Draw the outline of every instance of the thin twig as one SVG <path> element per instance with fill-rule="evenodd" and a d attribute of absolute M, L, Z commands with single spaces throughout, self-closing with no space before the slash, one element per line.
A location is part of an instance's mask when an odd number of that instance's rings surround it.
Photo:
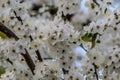
<path fill-rule="evenodd" d="M 31 43 L 33 40 L 33 39 L 31 35 L 29 36 Z"/>
<path fill-rule="evenodd" d="M 94 68 L 95 72 L 94 72 L 96 76 L 96 79 L 99 80 L 97 72 L 97 67 L 95 63 L 93 63 Z"/>
<path fill-rule="evenodd" d="M 19 21 L 20 21 L 22 25 L 23 25 L 23 24 L 22 20 L 20 16 L 17 16 L 17 13 L 14 11 L 13 11 L 15 15 L 18 20 Z"/>
<path fill-rule="evenodd" d="M 48 58 L 50 57 L 46 58 L 42 58 L 45 60 L 53 60 L 53 58 Z"/>
<path fill-rule="evenodd" d="M 99 3 L 95 0 L 93 0 L 94 3 L 99 6 Z"/>
<path fill-rule="evenodd" d="M 78 45 L 87 52 L 87 51 L 83 46 L 82 44 Z"/>
<path fill-rule="evenodd" d="M 41 56 L 39 50 L 34 51 L 36 52 L 38 60 L 41 62 L 43 61 L 42 57 Z"/>
<path fill-rule="evenodd" d="M 26 49 L 25 50 L 26 54 L 22 53 L 21 54 L 24 58 L 26 62 L 32 73 L 34 76 L 35 65 L 31 57 Z"/>
<path fill-rule="evenodd" d="M 8 63 L 9 62 L 12 66 L 13 64 L 13 62 L 8 58 L 6 59 Z"/>
<path fill-rule="evenodd" d="M 69 71 L 63 68 L 62 69 L 64 75 L 69 73 Z"/>

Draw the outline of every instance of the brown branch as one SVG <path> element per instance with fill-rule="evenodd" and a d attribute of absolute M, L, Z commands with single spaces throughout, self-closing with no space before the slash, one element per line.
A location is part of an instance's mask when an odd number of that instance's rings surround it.
<path fill-rule="evenodd" d="M 47 58 L 42 58 L 45 60 L 52 60 L 54 59 L 49 57 Z"/>
<path fill-rule="evenodd" d="M 17 13 L 14 11 L 13 11 L 15 15 L 18 20 L 19 21 L 20 21 L 22 25 L 23 25 L 23 24 L 22 20 L 20 16 L 17 16 Z"/>
<path fill-rule="evenodd" d="M 26 54 L 22 53 L 21 54 L 24 58 L 26 62 L 32 73 L 34 76 L 35 65 L 31 57 L 26 49 L 25 50 Z"/>
<path fill-rule="evenodd" d="M 63 68 L 62 69 L 64 75 L 69 73 L 69 71 Z"/>
<path fill-rule="evenodd" d="M 0 23 L 0 31 L 4 33 L 10 38 L 15 38 L 15 40 L 16 40 L 20 39 L 8 28 L 4 25 L 5 24 Z"/>
<path fill-rule="evenodd" d="M 6 59 L 8 63 L 9 62 L 12 66 L 13 64 L 13 62 L 8 58 Z"/>
<path fill-rule="evenodd" d="M 95 0 L 93 0 L 94 3 L 99 6 L 99 3 Z"/>
<path fill-rule="evenodd" d="M 87 51 L 83 46 L 82 44 L 78 45 L 87 52 Z"/>
<path fill-rule="evenodd" d="M 33 39 L 31 35 L 29 36 L 31 43 L 33 40 Z"/>
<path fill-rule="evenodd" d="M 95 72 L 94 72 L 96 76 L 96 79 L 99 80 L 97 72 L 97 68 L 98 68 L 96 64 L 94 62 L 93 64 L 94 68 Z"/>
<path fill-rule="evenodd" d="M 41 56 L 39 50 L 34 51 L 36 52 L 38 60 L 41 62 L 43 61 L 42 57 Z"/>

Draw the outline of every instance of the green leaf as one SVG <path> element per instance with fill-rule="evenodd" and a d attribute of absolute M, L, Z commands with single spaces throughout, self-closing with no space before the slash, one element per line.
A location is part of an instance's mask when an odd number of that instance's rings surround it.
<path fill-rule="evenodd" d="M 102 34 L 96 33 L 87 33 L 81 37 L 82 40 L 86 42 L 91 42 L 92 44 L 91 48 L 93 48 L 95 45 L 97 41 L 96 41 L 98 34 L 100 36 Z"/>
<path fill-rule="evenodd" d="M 92 41 L 92 44 L 91 49 L 95 47 L 96 42 L 94 41 Z"/>
<path fill-rule="evenodd" d="M 90 42 L 92 38 L 93 34 L 91 33 L 87 33 L 81 37 L 82 40 L 88 42 Z"/>
<path fill-rule="evenodd" d="M 0 76 L 5 73 L 5 68 L 4 67 L 0 66 Z"/>
<path fill-rule="evenodd" d="M 6 39 L 7 37 L 7 35 L 0 31 L 0 36 L 2 39 Z"/>
<path fill-rule="evenodd" d="M 95 47 L 96 41 L 96 39 L 99 34 L 100 33 L 94 33 L 92 37 L 92 44 L 91 48 Z"/>

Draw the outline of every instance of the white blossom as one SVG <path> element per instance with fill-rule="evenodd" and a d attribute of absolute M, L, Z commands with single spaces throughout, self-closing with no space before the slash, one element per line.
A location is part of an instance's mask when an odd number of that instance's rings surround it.
<path fill-rule="evenodd" d="M 119 80 L 120 78 L 120 26 L 120 6 L 115 3 L 120 0 L 0 0 L 0 58 L 0 80 Z M 83 6 L 88 10 L 86 11 L 82 8 Z"/>

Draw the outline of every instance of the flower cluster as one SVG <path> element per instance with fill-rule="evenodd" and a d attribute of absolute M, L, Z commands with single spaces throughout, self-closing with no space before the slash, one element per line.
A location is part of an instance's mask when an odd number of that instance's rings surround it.
<path fill-rule="evenodd" d="M 0 58 L 0 80 L 101 80 L 99 79 L 106 80 L 119 80 L 120 78 L 120 26 L 120 6 L 116 4 L 117 0 L 0 0 Z M 77 49 L 81 48 L 85 53 L 83 54 Z"/>

